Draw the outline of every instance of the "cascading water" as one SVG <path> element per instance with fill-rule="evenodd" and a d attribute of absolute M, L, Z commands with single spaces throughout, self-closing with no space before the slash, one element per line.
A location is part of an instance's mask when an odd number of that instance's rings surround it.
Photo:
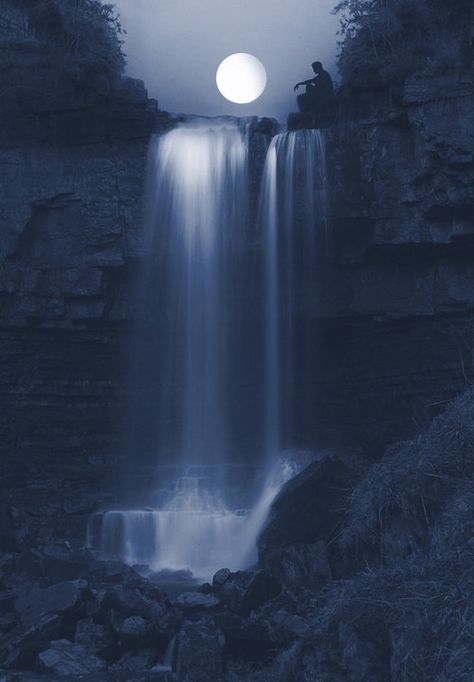
<path fill-rule="evenodd" d="M 296 359 L 307 375 L 311 367 L 310 330 L 306 329 L 296 340 L 296 320 L 304 309 L 306 317 L 311 318 L 311 308 L 315 295 L 318 254 L 325 251 L 327 244 L 327 231 L 325 214 L 326 194 L 326 173 L 324 140 L 320 130 L 301 130 L 278 135 L 273 138 L 267 153 L 262 185 L 261 202 L 261 217 L 264 244 L 265 274 L 265 446 L 267 457 L 271 458 L 285 449 L 294 447 L 295 431 L 294 416 L 296 405 L 295 395 Z"/>
<path fill-rule="evenodd" d="M 235 308 L 241 284 L 239 253 L 246 223 L 247 185 L 247 146 L 245 124 L 197 122 L 179 127 L 152 143 L 149 168 L 149 214 L 147 220 L 147 251 L 152 255 L 142 289 L 142 320 L 134 350 L 134 381 L 142 384 L 145 398 L 136 409 L 132 447 L 136 447 L 144 435 L 148 438 L 147 446 L 154 458 L 158 447 L 161 458 L 169 452 L 171 458 L 186 465 L 219 463 L 225 460 L 229 450 L 229 427 L 232 417 L 229 408 L 229 376 L 233 360 L 238 354 L 233 326 L 237 315 Z"/>
<path fill-rule="evenodd" d="M 90 542 L 104 558 L 119 558 L 130 564 L 145 564 L 154 570 L 190 568 L 196 576 L 207 578 L 222 565 L 235 570 L 248 566 L 256 559 L 256 539 L 281 484 L 296 472 L 279 461 L 280 450 L 291 445 L 291 425 L 282 418 L 293 398 L 291 386 L 293 297 L 295 288 L 294 268 L 300 267 L 299 257 L 305 253 L 304 272 L 314 270 L 315 240 L 324 175 L 322 142 L 319 133 L 302 131 L 275 137 L 270 146 L 264 170 L 259 225 L 264 237 L 264 265 L 263 308 L 254 317 L 248 313 L 250 264 L 248 253 L 248 121 L 217 120 L 186 123 L 151 143 L 148 177 L 147 253 L 152 253 L 142 287 L 138 331 L 132 351 L 135 396 L 129 448 L 134 452 L 182 466 L 183 473 L 157 508 L 108 511 L 95 515 L 90 524 Z M 256 431 L 261 463 L 268 475 L 249 511 L 230 506 L 219 466 L 235 459 L 241 443 L 251 442 L 250 431 Z M 242 409 L 252 380 L 261 410 Z M 211 478 L 189 473 L 206 466 L 215 471 Z"/>

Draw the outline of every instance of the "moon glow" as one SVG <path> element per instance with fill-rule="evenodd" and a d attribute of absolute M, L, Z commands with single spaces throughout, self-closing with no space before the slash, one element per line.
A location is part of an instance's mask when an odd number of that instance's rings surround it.
<path fill-rule="evenodd" d="M 266 71 L 262 63 L 253 55 L 246 53 L 235 53 L 223 60 L 218 69 L 216 75 L 216 83 L 221 95 L 233 103 L 244 104 L 252 102 L 259 98 L 265 89 L 267 81 L 267 76 Z"/>

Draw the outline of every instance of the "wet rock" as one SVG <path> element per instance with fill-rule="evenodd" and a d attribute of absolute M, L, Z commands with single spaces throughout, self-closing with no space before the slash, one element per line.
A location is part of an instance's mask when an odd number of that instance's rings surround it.
<path fill-rule="evenodd" d="M 123 583 L 129 580 L 139 578 L 138 574 L 130 567 L 118 561 L 97 561 L 89 568 L 89 576 L 90 580 L 96 583 L 110 584 Z"/>
<path fill-rule="evenodd" d="M 177 670 L 177 675 L 180 682 L 219 682 L 223 680 L 223 653 L 225 640 L 222 632 L 211 619 L 203 619 L 197 622 L 186 622 L 183 626 L 178 637 Z"/>
<path fill-rule="evenodd" d="M 253 658 L 257 659 L 267 655 L 269 650 L 275 648 L 275 642 L 269 624 L 265 619 L 257 618 L 253 615 L 249 617 L 244 617 L 227 611 L 216 614 L 214 618 L 217 625 L 224 633 L 226 645 L 226 651 L 233 656 L 242 656 L 245 658 Z"/>
<path fill-rule="evenodd" d="M 192 611 L 197 610 L 206 611 L 210 611 L 214 610 L 220 606 L 220 600 L 209 594 L 205 594 L 197 592 L 188 592 L 186 593 L 181 593 L 176 600 L 176 605 L 184 610 Z"/>
<path fill-rule="evenodd" d="M 213 582 L 212 584 L 214 589 L 217 590 L 224 585 L 224 584 L 230 577 L 233 573 L 227 568 L 223 568 L 216 572 L 213 578 Z"/>
<path fill-rule="evenodd" d="M 106 604 L 119 614 L 123 618 L 138 616 L 149 622 L 153 625 L 155 633 L 160 637 L 169 638 L 174 634 L 178 620 L 166 596 L 157 586 L 146 580 L 139 578 L 134 578 L 119 585 L 115 585 L 106 596 Z"/>
<path fill-rule="evenodd" d="M 150 648 L 127 652 L 115 663 L 110 668 L 110 672 L 114 673 L 122 671 L 134 672 L 138 672 L 146 670 L 149 671 L 155 663 L 157 655 L 156 650 L 151 648 Z"/>
<path fill-rule="evenodd" d="M 126 616 L 138 615 L 145 617 L 154 612 L 161 616 L 166 610 L 167 599 L 160 589 L 150 584 L 149 586 L 141 581 L 132 580 L 125 583 L 114 586 L 109 593 L 109 600 L 112 607 Z"/>
<path fill-rule="evenodd" d="M 242 602 L 243 610 L 248 613 L 260 607 L 280 594 L 282 587 L 280 583 L 276 578 L 264 571 L 258 571 L 252 578 L 248 586 L 243 595 Z"/>
<path fill-rule="evenodd" d="M 34 590 L 21 596 L 16 600 L 15 607 L 20 616 L 22 624 L 27 626 L 36 623 L 45 613 L 70 614 L 74 612 L 78 614 L 88 592 L 88 583 L 83 580 L 77 580 L 58 583 L 47 588 L 39 589 Z"/>
<path fill-rule="evenodd" d="M 287 120 L 287 127 L 289 131 L 292 131 L 304 129 L 318 129 L 330 127 L 334 122 L 334 115 L 333 111 L 329 111 L 322 114 L 311 114 L 296 112 L 290 113 Z"/>
<path fill-rule="evenodd" d="M 91 553 L 87 550 L 74 551 L 67 542 L 60 542 L 43 547 L 39 555 L 39 559 L 43 574 L 51 583 L 76 579 L 86 574 L 93 560 Z"/>
<path fill-rule="evenodd" d="M 106 625 L 96 623 L 91 619 L 85 619 L 78 622 L 76 626 L 75 643 L 83 646 L 93 653 L 103 656 L 107 656 L 113 649 L 115 645 L 115 641 L 111 629 Z"/>
<path fill-rule="evenodd" d="M 125 619 L 124 619 L 117 629 L 117 634 L 122 642 L 130 644 L 140 642 L 145 643 L 149 639 L 153 632 L 153 629 L 151 624 L 140 616 L 131 616 Z"/>
<path fill-rule="evenodd" d="M 0 666 L 8 670 L 22 667 L 26 667 L 31 664 L 38 653 L 47 642 L 60 636 L 63 628 L 63 622 L 61 617 L 57 615 L 45 615 L 35 625 L 29 628 L 16 628 L 10 633 L 4 637 L 0 647 Z"/>
<path fill-rule="evenodd" d="M 260 565 L 284 584 L 294 585 L 296 575 L 301 584 L 307 584 L 316 587 L 327 581 L 331 574 L 336 576 L 343 571 L 342 557 L 338 555 L 334 540 L 343 521 L 345 504 L 352 484 L 349 470 L 343 462 L 334 457 L 324 457 L 314 462 L 283 487 L 272 506 L 269 520 L 258 541 Z M 309 545 L 312 549 L 303 549 Z M 300 547 L 303 553 L 300 557 Z"/>
<path fill-rule="evenodd" d="M 84 646 L 70 642 L 69 640 L 56 640 L 51 642 L 50 647 L 39 654 L 39 660 L 42 667 L 47 670 L 61 676 L 77 677 L 94 673 L 105 669 L 105 663 L 99 657 L 87 650 Z"/>
<path fill-rule="evenodd" d="M 244 609 L 243 602 L 246 590 L 252 579 L 252 573 L 241 571 L 227 573 L 227 569 L 223 569 L 214 576 L 214 592 L 218 599 L 229 608 L 229 610 L 235 613 L 243 613 Z M 216 576 L 219 578 L 216 580 Z"/>

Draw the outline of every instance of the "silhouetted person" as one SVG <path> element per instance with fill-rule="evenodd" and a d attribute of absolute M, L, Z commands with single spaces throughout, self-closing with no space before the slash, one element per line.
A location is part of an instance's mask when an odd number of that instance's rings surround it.
<path fill-rule="evenodd" d="M 295 92 L 301 86 L 306 86 L 305 94 L 299 95 L 297 98 L 299 108 L 301 113 L 309 113 L 318 114 L 323 113 L 330 103 L 334 94 L 334 88 L 332 79 L 329 73 L 324 70 L 321 62 L 313 62 L 312 67 L 315 77 L 306 81 L 297 83 L 294 88 Z"/>

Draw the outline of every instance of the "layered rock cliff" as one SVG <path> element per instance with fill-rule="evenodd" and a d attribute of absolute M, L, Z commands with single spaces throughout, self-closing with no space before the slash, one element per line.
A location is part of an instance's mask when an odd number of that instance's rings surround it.
<path fill-rule="evenodd" d="M 309 377 L 306 367 L 297 367 L 296 380 L 300 397 L 296 407 L 298 445 L 357 446 L 377 457 L 386 443 L 423 427 L 447 400 L 472 380 L 473 314 L 472 272 L 474 175 L 472 125 L 473 93 L 470 73 L 454 80 L 408 80 L 402 99 L 395 101 L 382 92 L 343 103 L 335 122 L 325 130 L 330 247 L 321 262 L 319 286 L 298 309 L 298 325 L 313 330 L 315 366 Z M 142 202 L 149 137 L 175 123 L 148 99 L 142 83 L 127 80 L 113 97 L 85 96 L 47 106 L 43 97 L 13 102 L 1 112 L 0 158 L 2 181 L 0 189 L 1 223 L 0 331 L 1 357 L 0 389 L 2 393 L 1 444 L 5 485 L 16 495 L 11 476 L 26 490 L 50 464 L 73 497 L 115 468 L 122 438 L 120 427 L 126 391 L 124 361 L 133 307 L 130 303 L 137 264 L 141 257 Z M 252 204 L 255 209 L 265 144 L 273 130 L 270 123 L 261 125 L 258 143 L 251 146 Z M 38 495 L 47 500 L 49 481 Z M 70 476 L 77 466 L 76 483 Z"/>
<path fill-rule="evenodd" d="M 337 122 L 325 131 L 328 169 L 328 209 L 332 243 L 325 278 L 317 293 L 317 313 L 320 323 L 316 354 L 322 359 L 316 378 L 321 399 L 318 424 L 331 440 L 380 446 L 424 427 L 448 399 L 467 386 L 472 379 L 473 318 L 474 194 L 474 130 L 472 124 L 474 101 L 472 72 L 431 79 L 412 78 L 406 82 L 402 97 L 395 100 L 384 93 L 368 93 L 342 105 Z"/>
<path fill-rule="evenodd" d="M 118 90 L 107 96 L 89 92 L 57 95 L 52 103 L 42 93 L 3 99 L 0 115 L 0 259 L 0 390 L 2 397 L 0 444 L 4 498 L 13 502 L 25 501 L 47 523 L 82 511 L 81 536 L 90 504 L 81 495 L 101 487 L 103 477 L 113 469 L 118 450 L 121 401 L 123 395 L 121 349 L 126 340 L 127 310 L 134 256 L 140 248 L 142 202 L 148 144 L 151 133 L 169 126 L 168 116 L 159 112 L 140 81 L 125 80 Z"/>

